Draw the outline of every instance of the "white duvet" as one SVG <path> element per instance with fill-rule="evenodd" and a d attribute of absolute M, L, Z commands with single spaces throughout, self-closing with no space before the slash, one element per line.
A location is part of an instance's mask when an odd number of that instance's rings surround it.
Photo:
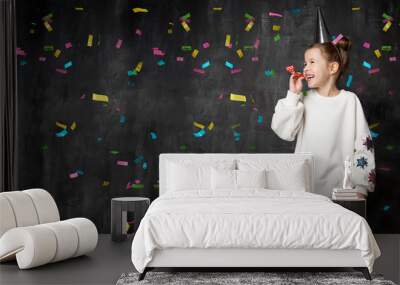
<path fill-rule="evenodd" d="M 175 248 L 271 248 L 358 249 L 370 272 L 372 271 L 374 260 L 380 256 L 380 251 L 369 226 L 365 219 L 354 213 L 334 203 L 328 198 L 324 196 L 305 192 L 258 189 L 243 189 L 239 191 L 211 193 L 192 191 L 173 192 L 167 193 L 153 201 L 141 223 L 135 235 L 132 245 L 132 261 L 136 269 L 141 273 L 152 258 L 154 249 Z"/>

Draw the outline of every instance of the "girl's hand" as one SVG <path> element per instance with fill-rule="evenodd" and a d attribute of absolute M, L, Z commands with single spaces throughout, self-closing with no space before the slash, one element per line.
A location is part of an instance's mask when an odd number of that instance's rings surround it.
<path fill-rule="evenodd" d="M 297 94 L 301 92 L 303 87 L 302 81 L 304 78 L 305 77 L 301 77 L 299 78 L 294 76 L 294 74 L 293 73 L 290 77 L 289 82 L 289 90 Z"/>

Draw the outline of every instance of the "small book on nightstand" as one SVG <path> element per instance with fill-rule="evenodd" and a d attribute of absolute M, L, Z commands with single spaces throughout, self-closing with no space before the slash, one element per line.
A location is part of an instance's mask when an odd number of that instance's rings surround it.
<path fill-rule="evenodd" d="M 365 199 L 362 194 L 359 193 L 355 190 L 357 189 L 348 189 L 338 188 L 334 188 L 332 194 L 332 199 L 334 200 L 338 200 L 355 201 L 353 200 L 360 201 L 365 200 Z"/>

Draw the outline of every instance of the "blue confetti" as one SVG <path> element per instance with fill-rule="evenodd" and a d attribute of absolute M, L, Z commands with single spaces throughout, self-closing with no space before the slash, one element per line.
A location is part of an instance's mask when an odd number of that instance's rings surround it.
<path fill-rule="evenodd" d="M 72 66 L 72 61 L 70 61 L 64 64 L 64 68 L 67 69 Z"/>
<path fill-rule="evenodd" d="M 157 134 L 154 132 L 150 132 L 150 135 L 152 140 L 156 140 L 157 138 Z"/>
<path fill-rule="evenodd" d="M 367 68 L 367 69 L 371 69 L 372 65 L 371 67 L 371 64 L 366 61 L 363 61 L 363 66 Z"/>
<path fill-rule="evenodd" d="M 225 66 L 231 69 L 233 69 L 234 65 L 228 61 L 225 61 Z"/>
<path fill-rule="evenodd" d="M 165 65 L 165 61 L 162 59 L 160 60 L 156 63 L 160 66 L 161 66 Z"/>
<path fill-rule="evenodd" d="M 346 84 L 346 87 L 350 88 L 349 87 L 351 86 L 353 78 L 353 77 L 351 74 L 349 75 L 348 76 Z"/>
<path fill-rule="evenodd" d="M 120 116 L 120 120 L 119 121 L 122 126 L 126 121 L 126 117 L 125 116 L 121 114 Z"/>
<path fill-rule="evenodd" d="M 69 132 L 65 129 L 64 129 L 61 131 L 56 133 L 56 136 L 59 137 L 65 137 L 68 133 Z"/>
<path fill-rule="evenodd" d="M 275 74 L 274 70 L 270 69 L 272 70 L 266 70 L 265 72 L 265 76 L 270 77 L 271 77 Z"/>
<path fill-rule="evenodd" d="M 257 120 L 258 124 L 262 124 L 263 122 L 263 116 L 262 115 L 258 115 L 258 119 Z"/>
<path fill-rule="evenodd" d="M 203 137 L 205 134 L 205 130 L 203 129 L 199 130 L 198 132 L 194 132 L 193 135 L 197 138 Z"/>
<path fill-rule="evenodd" d="M 209 67 L 210 65 L 210 61 L 206 61 L 206 62 L 202 64 L 201 68 L 204 69 Z"/>

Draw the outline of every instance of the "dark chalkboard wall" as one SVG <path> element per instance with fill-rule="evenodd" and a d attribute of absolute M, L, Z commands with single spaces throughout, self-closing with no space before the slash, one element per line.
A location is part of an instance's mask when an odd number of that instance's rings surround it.
<path fill-rule="evenodd" d="M 153 199 L 158 196 L 158 155 L 163 152 L 293 152 L 295 144 L 279 139 L 269 127 L 276 100 L 285 96 L 289 84 L 285 67 L 292 64 L 301 70 L 305 46 L 313 42 L 315 7 L 320 4 L 331 33 L 348 35 L 353 41 L 350 68 L 341 83 L 343 87 L 358 94 L 373 132 L 377 165 L 377 189 L 368 199 L 368 221 L 376 233 L 400 233 L 400 134 L 399 38 L 400 3 L 395 1 L 168 1 L 17 1 L 18 19 L 19 144 L 19 188 L 42 187 L 49 190 L 55 198 L 63 218 L 82 216 L 93 219 L 100 232 L 109 232 L 110 198 L 118 196 L 147 196 Z M 387 32 L 383 32 L 383 12 L 392 17 L 392 25 Z M 246 95 L 246 103 L 229 100 L 230 93 Z M 179 20 L 188 13 L 190 31 L 186 33 Z M 381 71 L 371 75 L 362 64 L 364 60 Z M 108 103 L 91 100 L 94 93 L 108 96 Z M 205 125 L 205 134 L 199 138 L 194 135 L 200 130 L 193 122 Z M 226 34 L 231 34 L 232 49 L 225 47 Z M 232 63 L 240 72 L 232 74 L 225 61 Z M 133 13 L 132 8 L 147 8 L 149 13 Z M 253 16 L 254 26 L 248 31 L 244 30 Z M 354 76 L 350 86 L 344 87 L 349 75 Z M 152 54 L 156 47 L 165 55 L 159 56 Z M 143 62 L 140 72 L 133 72 L 139 62 Z M 89 35 L 93 35 L 92 47 L 87 46 Z M 269 12 L 281 13 L 283 17 L 269 16 Z M 382 50 L 379 60 L 374 53 L 375 49 Z M 382 51 L 384 45 L 391 45 L 391 51 Z M 194 49 L 200 50 L 196 58 L 191 55 Z M 192 46 L 192 51 L 182 50 L 182 46 Z M 240 48 L 244 55 L 241 59 L 236 52 Z M 204 70 L 204 74 L 195 73 L 195 68 Z M 254 48 L 257 37 L 260 41 L 258 49 Z M 364 42 L 370 42 L 370 49 L 363 47 Z M 273 31 L 273 25 L 280 26 L 280 31 Z M 211 66 L 202 69 L 207 60 Z M 211 47 L 203 48 L 206 41 Z M 184 61 L 177 61 L 177 57 L 183 57 Z M 212 121 L 215 128 L 208 129 Z M 55 56 L 57 48 L 61 54 Z"/>

